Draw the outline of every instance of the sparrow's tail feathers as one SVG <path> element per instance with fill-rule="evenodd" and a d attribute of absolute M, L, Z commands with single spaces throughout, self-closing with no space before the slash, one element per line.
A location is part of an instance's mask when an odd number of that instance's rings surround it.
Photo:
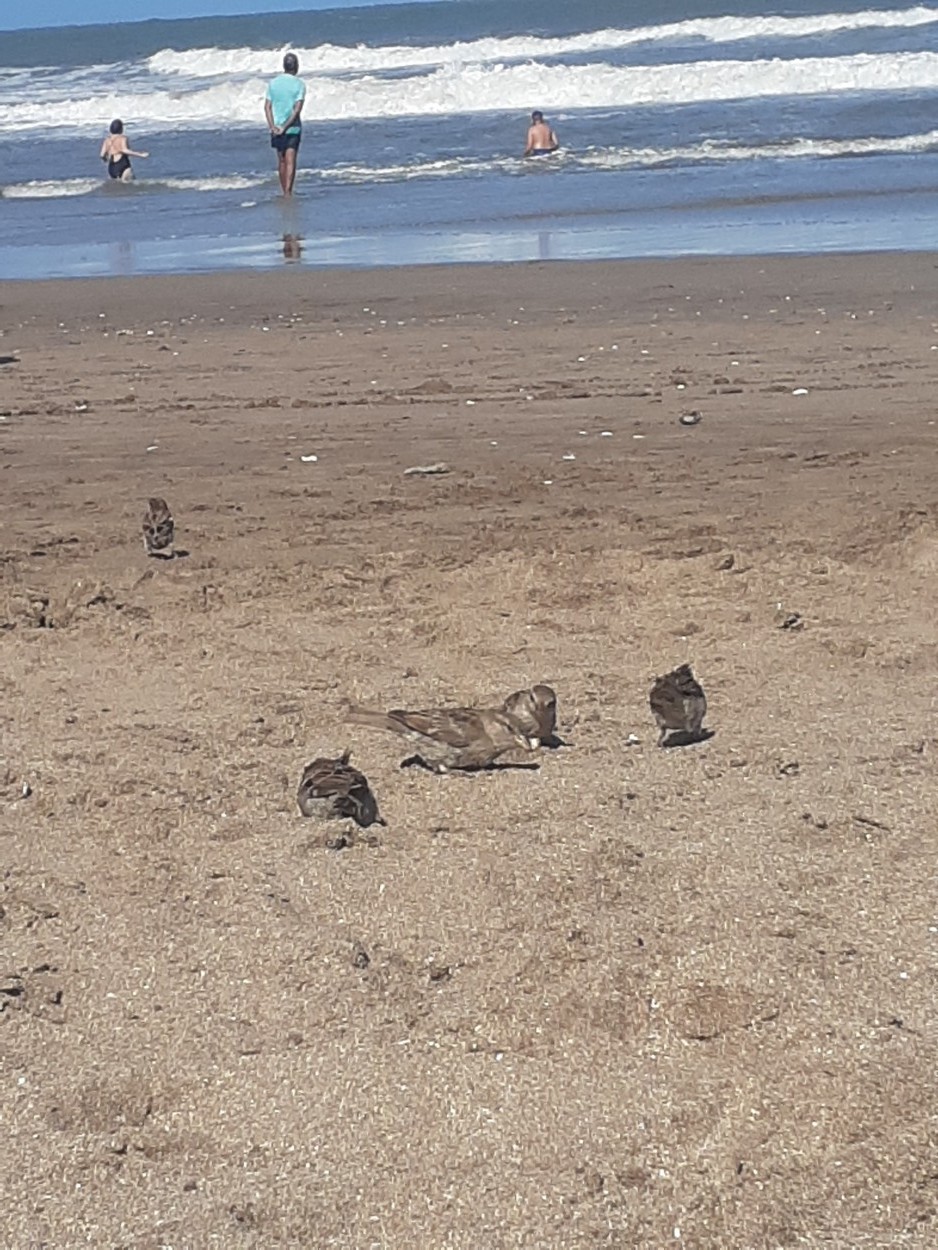
<path fill-rule="evenodd" d="M 386 712 L 365 708 L 354 704 L 350 704 L 346 714 L 346 719 L 351 723 L 398 733 L 403 732 L 403 726 Z"/>

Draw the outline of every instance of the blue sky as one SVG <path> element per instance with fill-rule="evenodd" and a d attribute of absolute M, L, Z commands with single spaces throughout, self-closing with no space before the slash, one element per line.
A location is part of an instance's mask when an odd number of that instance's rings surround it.
<path fill-rule="evenodd" d="M 43 0 L 40 5 L 31 6 L 11 3 L 2 5 L 17 11 L 0 13 L 0 30 L 131 21 L 152 18 L 184 18 L 223 14 L 227 15 L 353 7 L 379 2 L 379 0 L 305 0 L 232 0 Z"/>

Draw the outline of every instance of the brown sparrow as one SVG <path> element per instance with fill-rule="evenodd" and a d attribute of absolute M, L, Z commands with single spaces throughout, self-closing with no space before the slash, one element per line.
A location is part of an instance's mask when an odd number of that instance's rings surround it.
<path fill-rule="evenodd" d="M 510 695 L 504 702 L 501 710 L 510 720 L 528 736 L 537 738 L 545 744 L 554 741 L 556 728 L 556 694 L 552 688 L 540 683 L 532 688 L 518 691 Z"/>
<path fill-rule="evenodd" d="M 690 739 L 701 738 L 701 727 L 708 706 L 703 689 L 695 679 L 690 666 L 686 664 L 656 679 L 649 696 L 650 707 L 660 730 L 658 744 L 662 746 L 670 733 L 680 733 Z"/>
<path fill-rule="evenodd" d="M 500 709 L 447 708 L 411 711 L 394 709 L 386 713 L 352 705 L 347 718 L 353 723 L 392 731 L 412 741 L 417 747 L 416 760 L 438 773 L 444 773 L 451 769 L 481 769 L 489 766 L 504 753 L 514 748 L 533 751 L 540 746 L 538 738 L 524 732 Z"/>
<path fill-rule="evenodd" d="M 173 553 L 174 531 L 174 520 L 166 501 L 158 496 L 148 500 L 148 507 L 143 519 L 143 538 L 145 549 L 148 555 L 156 555 L 166 558 L 171 558 Z"/>
<path fill-rule="evenodd" d="M 303 815 L 321 820 L 350 819 L 364 829 L 374 823 L 384 823 L 366 777 L 349 763 L 351 752 L 347 749 L 338 759 L 318 758 L 305 767 L 298 787 L 297 802 Z"/>

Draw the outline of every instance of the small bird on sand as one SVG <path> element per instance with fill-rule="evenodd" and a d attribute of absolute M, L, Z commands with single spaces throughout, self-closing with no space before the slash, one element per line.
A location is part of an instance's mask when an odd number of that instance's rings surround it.
<path fill-rule="evenodd" d="M 500 709 L 445 708 L 413 711 L 394 709 L 386 713 L 351 705 L 347 717 L 353 723 L 394 732 L 413 742 L 417 748 L 415 759 L 437 773 L 444 773 L 452 769 L 485 769 L 507 751 L 517 747 L 529 752 L 539 748 L 539 739 L 524 732 Z"/>
<path fill-rule="evenodd" d="M 151 497 L 148 502 L 148 508 L 143 518 L 143 540 L 147 555 L 171 558 L 173 554 L 174 532 L 174 522 L 172 514 L 165 500 L 158 497 Z"/>
<path fill-rule="evenodd" d="M 543 743 L 551 743 L 555 737 L 557 700 L 555 690 L 544 684 L 539 684 L 529 689 L 520 690 L 508 696 L 502 706 L 503 713 L 527 736 L 538 739 Z"/>
<path fill-rule="evenodd" d="M 706 698 L 702 688 L 695 678 L 689 665 L 683 664 L 666 675 L 656 678 L 649 697 L 650 707 L 660 730 L 658 745 L 663 746 L 670 733 L 680 733 L 690 739 L 701 738 L 701 727 L 707 708 Z"/>
<path fill-rule="evenodd" d="M 316 759 L 305 767 L 298 787 L 297 802 L 303 815 L 323 821 L 337 819 L 350 819 L 364 829 L 374 823 L 385 824 L 379 813 L 377 802 L 365 775 L 349 764 L 351 752 L 347 749 L 340 757 L 333 759 L 322 757 Z"/>

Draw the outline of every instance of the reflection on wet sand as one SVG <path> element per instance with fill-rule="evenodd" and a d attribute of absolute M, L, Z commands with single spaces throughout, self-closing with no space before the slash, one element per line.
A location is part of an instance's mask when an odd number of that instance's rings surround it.
<path fill-rule="evenodd" d="M 283 248 L 282 248 L 284 260 L 288 263 L 294 263 L 300 261 L 302 257 L 302 237 L 295 234 L 285 233 L 283 236 Z"/>
<path fill-rule="evenodd" d="M 119 240 L 111 243 L 109 247 L 109 259 L 111 272 L 116 276 L 125 276 L 133 274 L 136 267 L 135 246 L 133 240 Z"/>

